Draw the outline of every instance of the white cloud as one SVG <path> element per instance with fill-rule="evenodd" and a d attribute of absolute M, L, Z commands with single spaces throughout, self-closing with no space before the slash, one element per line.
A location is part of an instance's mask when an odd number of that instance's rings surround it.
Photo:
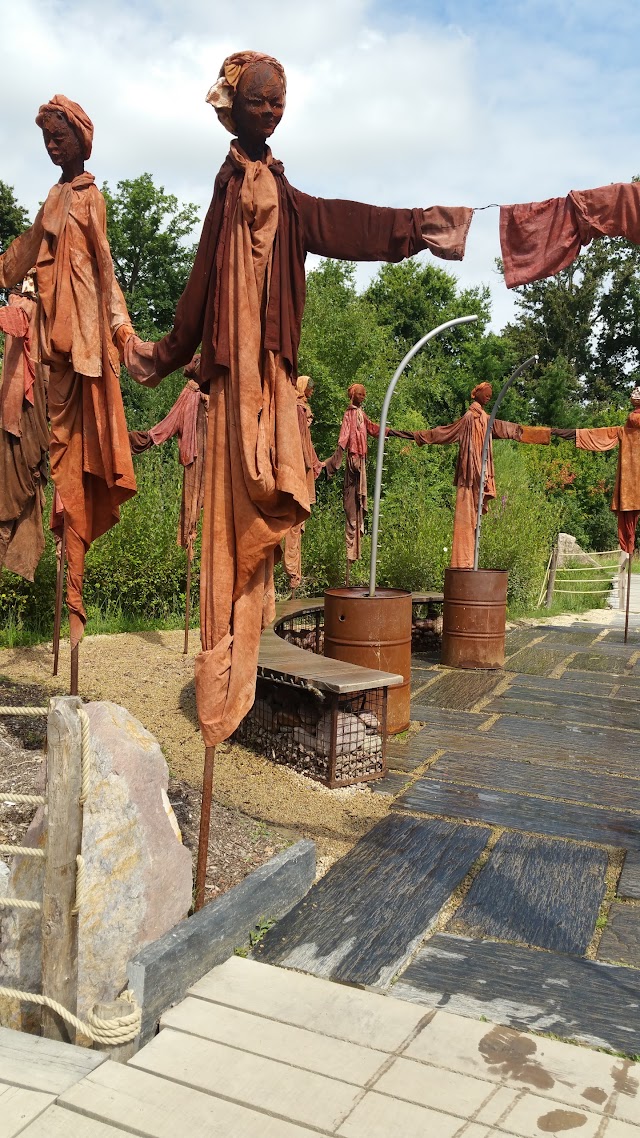
<path fill-rule="evenodd" d="M 308 192 L 394 205 L 469 204 L 534 200 L 629 177 L 640 170 L 637 121 L 638 75 L 628 53 L 627 31 L 639 27 L 635 9 L 625 0 L 615 0 L 615 21 L 609 23 L 596 4 L 570 1 L 560 23 L 557 5 L 538 0 L 480 5 L 456 6 L 458 23 L 424 16 L 425 3 L 417 6 L 420 18 L 358 0 L 283 0 L 270 6 L 256 0 L 226 7 L 197 0 L 113 0 L 108 6 L 95 0 L 22 0 L 3 9 L 2 178 L 15 186 L 18 198 L 33 211 L 50 186 L 52 171 L 33 121 L 38 105 L 59 90 L 83 104 L 95 122 L 96 138 L 90 167 L 100 183 L 149 172 L 170 191 L 206 209 L 214 177 L 230 141 L 203 98 L 227 52 L 250 45 L 280 57 L 289 79 L 287 112 L 274 140 L 274 152 L 284 160 L 290 181 Z M 493 268 L 499 252 L 497 209 L 475 215 L 463 265 L 446 265 L 465 285 L 490 283 L 497 327 L 510 317 L 513 302 Z M 373 267 L 362 267 L 358 279 L 365 280 Z"/>

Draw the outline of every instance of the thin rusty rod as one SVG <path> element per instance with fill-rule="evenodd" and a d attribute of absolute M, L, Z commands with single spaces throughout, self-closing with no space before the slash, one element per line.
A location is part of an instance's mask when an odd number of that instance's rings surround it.
<path fill-rule="evenodd" d="M 57 568 L 56 593 L 54 616 L 53 651 L 53 676 L 58 676 L 59 654 L 64 586 L 64 570 L 66 554 L 66 518 L 63 516 L 63 527 L 59 550 L 59 562 Z"/>
<path fill-rule="evenodd" d="M 629 614 L 630 604 L 631 577 L 632 555 L 631 552 L 628 556 L 627 579 L 625 624 L 624 641 L 625 645 L 627 643 L 628 635 Z"/>
<path fill-rule="evenodd" d="M 187 566 L 186 587 L 185 610 L 185 622 L 184 641 L 183 654 L 187 654 L 189 645 L 190 610 L 191 588 L 192 549 L 188 546 L 187 553 Z"/>
<path fill-rule="evenodd" d="M 201 910 L 205 902 L 205 890 L 211 813 L 215 747 L 206 747 L 203 780 L 199 836 L 195 891 L 195 911 Z"/>
<path fill-rule="evenodd" d="M 350 567 L 351 563 L 347 555 L 346 567 L 345 584 L 346 587 L 349 587 L 350 581 Z"/>
<path fill-rule="evenodd" d="M 79 682 L 79 644 L 76 644 L 71 650 L 70 688 L 70 696 L 76 696 L 79 694 L 78 688 Z"/>

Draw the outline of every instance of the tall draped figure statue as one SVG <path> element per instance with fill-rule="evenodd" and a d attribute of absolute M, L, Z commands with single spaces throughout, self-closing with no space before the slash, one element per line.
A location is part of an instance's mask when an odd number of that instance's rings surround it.
<path fill-rule="evenodd" d="M 480 492 L 482 451 L 489 417 L 484 409 L 493 395 L 491 384 L 484 382 L 472 388 L 471 395 L 472 402 L 464 415 L 453 423 L 428 430 L 414 432 L 413 436 L 418 445 L 445 444 L 458 443 L 459 447 L 455 476 L 456 494 L 451 563 L 452 568 L 474 568 L 475 536 Z M 495 419 L 491 438 L 527 443 L 550 444 L 550 429 L 545 427 L 531 427 Z M 490 442 L 488 451 L 484 482 L 482 512 L 487 512 L 489 500 L 496 498 L 496 490 L 492 446 Z"/>
<path fill-rule="evenodd" d="M 611 509 L 617 516 L 619 545 L 621 550 L 629 555 L 634 553 L 636 528 L 640 513 L 640 388 L 634 388 L 630 397 L 632 408 L 624 425 L 598 428 L 586 428 L 570 429 L 552 428 L 552 435 L 575 440 L 577 448 L 594 452 L 603 452 L 618 448 L 617 470 Z"/>
<path fill-rule="evenodd" d="M 274 550 L 289 530 L 309 517 L 309 494 L 296 406 L 297 357 L 305 298 L 305 254 L 345 259 L 398 261 L 426 248 L 445 258 L 461 259 L 472 212 L 467 208 L 386 209 L 345 201 L 314 198 L 294 188 L 266 143 L 281 120 L 285 108 L 286 80 L 283 65 L 269 56 L 247 51 L 228 56 L 207 98 L 223 126 L 235 137 L 219 172 L 190 278 L 177 308 L 173 330 L 156 344 L 143 344 L 133 336 L 126 347 L 126 365 L 139 381 L 154 384 L 189 361 L 201 342 L 201 383 L 210 394 L 203 518 L 200 614 L 202 650 L 195 661 L 198 712 L 205 743 L 210 748 L 230 735 L 253 704 L 261 629 L 275 614 L 273 579 Z"/>
<path fill-rule="evenodd" d="M 10 293 L 7 306 L 0 308 L 0 328 L 5 334 L 2 380 L 0 387 L 0 565 L 32 581 L 44 546 L 42 517 L 49 441 L 46 417 L 46 384 L 43 366 L 36 363 L 38 306 L 35 288 L 35 274 L 31 273 Z"/>
<path fill-rule="evenodd" d="M 31 267 L 36 266 L 38 289 L 35 347 L 35 360 L 48 368 L 48 408 L 50 424 L 50 466 L 59 505 L 51 522 L 54 529 L 65 526 L 67 555 L 67 600 L 72 650 L 80 643 L 86 621 L 82 595 L 85 554 L 90 544 L 118 521 L 120 504 L 135 494 L 136 487 L 119 382 L 119 350 L 132 332 L 125 301 L 115 277 L 106 231 L 105 200 L 84 166 L 92 151 L 93 125 L 83 108 L 62 95 L 55 95 L 48 104 L 41 106 L 36 119 L 51 161 L 62 169 L 61 179 L 52 187 L 31 228 L 15 239 L 0 258 L 0 287 L 9 287 L 22 280 Z"/>

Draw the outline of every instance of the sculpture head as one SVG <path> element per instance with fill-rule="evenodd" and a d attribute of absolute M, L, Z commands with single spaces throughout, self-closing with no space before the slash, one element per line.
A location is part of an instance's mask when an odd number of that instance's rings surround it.
<path fill-rule="evenodd" d="M 286 78 L 282 65 L 272 57 L 256 52 L 246 51 L 227 57 L 222 65 L 218 79 L 207 94 L 207 100 L 214 108 L 221 122 L 230 133 L 236 135 L 243 150 L 252 158 L 259 158 L 263 155 L 266 139 L 271 136 L 282 118 L 285 106 Z"/>
<path fill-rule="evenodd" d="M 359 384 L 352 384 L 347 391 L 352 405 L 356 407 L 362 406 L 366 398 L 366 391 L 363 385 Z"/>
<path fill-rule="evenodd" d="M 93 124 L 80 105 L 61 95 L 54 95 L 50 102 L 41 106 L 35 120 L 37 125 L 42 129 L 45 146 L 52 162 L 62 168 L 62 181 L 70 181 L 84 170 L 84 161 L 91 155 L 93 135 Z"/>
<path fill-rule="evenodd" d="M 483 382 L 472 389 L 470 397 L 484 407 L 492 398 L 492 385 L 486 382 Z"/>
<path fill-rule="evenodd" d="M 299 397 L 303 397 L 307 400 L 312 397 L 314 389 L 314 382 L 310 376 L 300 375 L 296 381 L 296 392 Z"/>
<path fill-rule="evenodd" d="M 640 387 L 636 387 L 631 393 L 630 400 L 634 410 L 640 410 Z"/>

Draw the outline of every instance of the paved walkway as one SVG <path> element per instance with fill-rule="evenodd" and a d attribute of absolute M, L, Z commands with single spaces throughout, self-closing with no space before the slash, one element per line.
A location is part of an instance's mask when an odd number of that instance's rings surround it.
<path fill-rule="evenodd" d="M 639 1065 L 591 1051 L 438 1012 L 428 1012 L 401 1001 L 234 957 L 205 976 L 181 1003 L 164 1016 L 160 1034 L 125 1066 L 105 1061 L 88 1072 L 81 1052 L 76 1071 L 70 1068 L 79 1049 L 32 1039 L 39 1051 L 38 1062 L 10 1066 L 6 1031 L 0 1034 L 0 1081 L 0 1137 L 10 1138 L 115 1138 L 116 1133 L 162 1138 L 310 1138 L 314 1134 L 361 1138 L 494 1138 L 576 1134 L 588 1138 L 637 1138 L 640 1122 Z"/>

